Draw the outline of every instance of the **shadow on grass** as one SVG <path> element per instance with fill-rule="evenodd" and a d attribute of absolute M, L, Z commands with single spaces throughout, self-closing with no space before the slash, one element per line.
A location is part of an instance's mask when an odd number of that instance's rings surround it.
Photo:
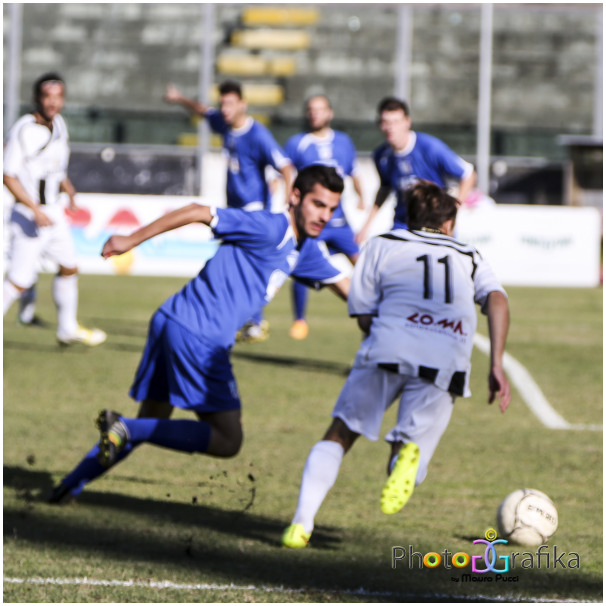
<path fill-rule="evenodd" d="M 528 600 L 547 595 L 577 599 L 602 599 L 602 580 L 598 574 L 590 575 L 581 571 L 517 571 L 518 583 L 471 583 L 453 582 L 453 570 L 399 567 L 395 570 L 390 567 L 391 547 L 385 546 L 385 552 L 377 558 L 377 545 L 370 530 L 358 536 L 342 528 L 317 527 L 312 538 L 313 548 L 299 551 L 278 548 L 284 521 L 241 511 L 228 511 L 208 506 L 168 502 L 89 490 L 84 492 L 75 506 L 55 507 L 42 503 L 51 488 L 51 473 L 26 468 L 4 466 L 4 489 L 14 490 L 20 506 L 4 510 L 5 549 L 14 542 L 25 542 L 34 549 L 54 547 L 67 558 L 106 557 L 114 563 L 174 566 L 185 574 L 193 572 L 208 582 L 304 589 L 312 598 L 315 592 L 331 592 L 331 600 L 359 598 L 376 602 L 409 601 L 413 599 L 418 602 L 509 601 L 512 596 Z M 144 522 L 144 529 L 120 521 L 120 512 L 135 514 Z"/>
<path fill-rule="evenodd" d="M 297 368 L 341 376 L 348 376 L 351 370 L 351 365 L 339 363 L 329 361 L 290 357 L 258 353 L 250 353 L 239 351 L 232 351 L 231 357 L 256 363 Z"/>

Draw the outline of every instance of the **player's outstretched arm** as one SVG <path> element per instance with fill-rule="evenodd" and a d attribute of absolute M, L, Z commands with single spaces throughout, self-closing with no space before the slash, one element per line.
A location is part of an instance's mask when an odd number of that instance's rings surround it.
<path fill-rule="evenodd" d="M 386 186 L 381 186 L 377 192 L 373 206 L 371 208 L 367 218 L 360 231 L 356 234 L 355 239 L 358 244 L 361 244 L 367 240 L 369 228 L 379 210 L 391 192 L 391 188 Z"/>
<path fill-rule="evenodd" d="M 498 291 L 493 291 L 488 295 L 487 308 L 488 325 L 491 347 L 491 366 L 488 379 L 489 387 L 489 404 L 498 398 L 501 411 L 505 412 L 511 400 L 510 386 L 503 368 L 503 359 L 509 324 L 509 309 L 506 296 Z"/>
<path fill-rule="evenodd" d="M 167 91 L 164 96 L 164 100 L 170 103 L 178 103 L 180 104 L 193 113 L 203 115 L 209 110 L 209 106 L 184 96 L 171 82 L 167 86 Z"/>
<path fill-rule="evenodd" d="M 350 283 L 350 278 L 346 277 L 333 284 L 328 285 L 328 288 L 338 296 L 346 302 L 349 293 Z"/>
<path fill-rule="evenodd" d="M 457 198 L 461 204 L 463 204 L 476 184 L 477 180 L 477 175 L 475 170 L 473 170 L 470 175 L 460 181 L 458 193 Z"/>
<path fill-rule="evenodd" d="M 122 254 L 141 244 L 143 242 L 158 235 L 189 224 L 199 222 L 209 225 L 213 217 L 210 207 L 193 203 L 189 205 L 170 212 L 147 225 L 137 230 L 128 236 L 114 235 L 107 240 L 104 245 L 101 254 L 105 258 Z"/>

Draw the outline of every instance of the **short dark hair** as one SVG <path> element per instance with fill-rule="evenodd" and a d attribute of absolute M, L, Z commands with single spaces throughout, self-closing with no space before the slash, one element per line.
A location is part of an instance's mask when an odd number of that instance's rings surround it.
<path fill-rule="evenodd" d="M 65 91 L 65 83 L 62 77 L 58 73 L 54 72 L 50 72 L 42 75 L 34 82 L 33 88 L 33 92 L 34 100 L 37 101 L 40 99 L 43 84 L 49 82 L 58 82 L 62 84 Z"/>
<path fill-rule="evenodd" d="M 299 171 L 292 188 L 300 191 L 301 200 L 318 184 L 332 192 L 342 194 L 344 187 L 344 180 L 335 167 L 321 164 L 312 164 Z"/>
<path fill-rule="evenodd" d="M 379 103 L 377 110 L 379 116 L 385 111 L 395 111 L 402 110 L 406 116 L 410 116 L 410 110 L 408 105 L 405 101 L 392 96 L 389 96 L 382 99 Z"/>
<path fill-rule="evenodd" d="M 242 87 L 240 83 L 234 80 L 227 80 L 220 84 L 219 88 L 218 88 L 220 96 L 226 95 L 227 94 L 234 93 L 241 99 L 243 98 Z"/>
<path fill-rule="evenodd" d="M 332 109 L 332 105 L 330 100 L 328 96 L 326 94 L 322 93 L 316 93 L 318 94 L 313 94 L 307 97 L 305 101 L 304 106 L 305 110 L 309 109 L 308 108 L 309 103 L 312 99 L 319 98 L 323 98 L 326 102 L 329 108 Z"/>
<path fill-rule="evenodd" d="M 458 204 L 457 200 L 437 185 L 429 181 L 421 180 L 405 192 L 405 196 L 407 208 L 407 225 L 410 230 L 419 230 L 423 228 L 429 228 L 440 229 L 446 221 L 456 219 Z"/>

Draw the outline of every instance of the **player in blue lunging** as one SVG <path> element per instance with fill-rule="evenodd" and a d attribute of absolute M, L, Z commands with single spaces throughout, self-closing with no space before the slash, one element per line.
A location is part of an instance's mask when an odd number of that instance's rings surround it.
<path fill-rule="evenodd" d="M 285 153 L 292 161 L 297 171 L 314 163 L 322 163 L 338 166 L 342 173 L 352 177 L 354 188 L 363 206 L 362 190 L 356 169 L 357 154 L 354 144 L 348 135 L 342 132 L 333 130 L 330 125 L 334 114 L 329 99 L 324 95 L 314 95 L 308 99 L 305 106 L 308 131 L 292 136 L 285 145 Z M 352 230 L 347 221 L 340 203 L 331 220 L 318 239 L 326 243 L 331 254 L 344 253 L 354 265 L 359 253 L 359 249 Z M 305 339 L 310 331 L 305 318 L 308 290 L 303 284 L 293 282 L 292 292 L 295 320 L 290 330 L 290 336 L 295 339 Z"/>
<path fill-rule="evenodd" d="M 407 103 L 394 97 L 385 97 L 378 105 L 378 125 L 385 137 L 385 142 L 373 151 L 373 157 L 380 179 L 380 186 L 368 217 L 355 238 L 359 244 L 367 239 L 370 225 L 381 207 L 392 191 L 396 196 L 396 204 L 393 228 L 407 228 L 405 195 L 406 191 L 421 180 L 426 180 L 434 183 L 444 189 L 448 188 L 450 180 L 458 182 L 457 200 L 464 201 L 476 183 L 476 175 L 473 166 L 464 160 L 439 139 L 425 133 L 412 131 L 410 112 Z"/>
<path fill-rule="evenodd" d="M 280 172 L 286 183 L 291 184 L 294 177 L 294 171 L 291 163 L 268 129 L 264 125 L 247 115 L 247 103 L 243 96 L 240 84 L 234 81 L 226 81 L 219 86 L 220 102 L 217 109 L 183 96 L 174 85 L 169 85 L 165 97 L 168 102 L 181 104 L 190 111 L 206 118 L 212 130 L 222 136 L 224 149 L 227 159 L 227 173 L 226 192 L 227 206 L 233 208 L 242 208 L 248 211 L 265 209 L 271 211 L 271 195 L 265 175 L 265 167 L 271 167 Z M 260 341 L 268 338 L 268 323 L 264 321 L 260 310 L 255 310 L 252 319 L 247 319 L 246 325 L 239 334 L 239 341 Z"/>
<path fill-rule="evenodd" d="M 273 214 L 267 211 L 249 212 L 242 209 L 208 207 L 194 203 L 170 213 L 127 236 L 114 235 L 104 245 L 102 254 L 105 258 L 126 252 L 150 238 L 196 221 L 207 224 L 222 242 L 215 256 L 209 260 L 200 273 L 159 308 L 150 320 L 147 343 L 129 394 L 140 406 L 137 418 L 128 418 L 110 410 L 102 410 L 97 420 L 101 438 L 75 469 L 54 488 L 48 502 L 55 503 L 80 493 L 86 484 L 126 457 L 136 447 L 144 442 L 188 453 L 200 453 L 220 457 L 230 457 L 238 454 L 243 438 L 239 396 L 230 361 L 230 353 L 237 330 L 251 314 L 269 302 L 289 275 L 310 284 L 325 285 L 346 300 L 350 280 L 331 264 L 319 247 L 316 240 L 338 206 L 344 182 L 333 167 L 311 166 L 299 173 L 290 193 L 288 212 Z M 195 412 L 199 420 L 169 420 L 174 406 Z"/>

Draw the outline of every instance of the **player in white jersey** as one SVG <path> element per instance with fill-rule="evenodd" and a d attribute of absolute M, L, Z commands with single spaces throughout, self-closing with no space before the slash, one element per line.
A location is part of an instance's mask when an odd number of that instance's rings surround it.
<path fill-rule="evenodd" d="M 408 229 L 397 229 L 369 241 L 356 264 L 348 298 L 348 309 L 366 335 L 356 357 L 353 368 L 335 404 L 332 423 L 321 441 L 312 448 L 304 468 L 297 510 L 290 526 L 285 530 L 282 541 L 285 546 L 297 548 L 306 546 L 313 530 L 315 515 L 337 477 L 342 458 L 360 434 L 375 442 L 378 438 L 384 412 L 399 397 L 399 407 L 396 426 L 384 437 L 390 446 L 387 481 L 381 494 L 381 510 L 388 514 L 396 513 L 406 504 L 415 486 L 424 480 L 430 460 L 449 422 L 455 398 L 469 396 L 470 361 L 476 324 L 476 302 L 487 316 L 491 343 L 491 361 L 488 379 L 490 404 L 498 397 L 501 411 L 505 411 L 510 401 L 510 387 L 501 365 L 509 323 L 509 312 L 506 294 L 488 264 L 475 249 L 452 238 L 458 202 L 433 183 L 422 181 L 407 191 Z"/>
<path fill-rule="evenodd" d="M 77 343 L 94 346 L 106 341 L 106 334 L 98 329 L 89 330 L 78 325 L 77 318 L 78 291 L 75 247 L 60 199 L 60 191 L 67 193 L 72 211 L 76 209 L 74 187 L 67 175 L 69 156 L 68 133 L 66 125 L 60 113 L 64 104 L 65 85 L 59 74 L 49 73 L 39 77 L 34 86 L 35 111 L 20 118 L 10 130 L 4 151 L 3 183 L 16 200 L 10 216 L 11 245 L 10 250 L 10 266 L 3 284 L 4 316 L 14 302 L 30 290 L 37 280 L 37 269 L 40 256 L 44 255 L 56 263 L 59 269 L 54 279 L 52 290 L 58 318 L 57 338 L 60 344 L 67 345 Z"/>

